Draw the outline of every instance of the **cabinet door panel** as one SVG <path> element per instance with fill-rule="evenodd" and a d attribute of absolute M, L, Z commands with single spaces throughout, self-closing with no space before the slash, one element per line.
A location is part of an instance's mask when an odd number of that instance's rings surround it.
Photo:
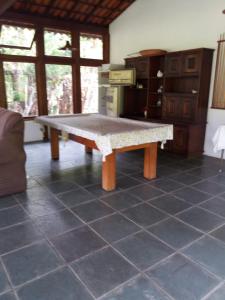
<path fill-rule="evenodd" d="M 188 135 L 188 131 L 186 127 L 175 126 L 174 129 L 174 135 L 173 146 L 173 150 L 178 153 L 185 153 L 187 151 Z"/>
<path fill-rule="evenodd" d="M 149 76 L 149 62 L 148 58 L 141 58 L 136 61 L 136 71 L 137 75 L 136 73 L 137 78 L 148 78 Z"/>
<path fill-rule="evenodd" d="M 182 98 L 180 102 L 180 116 L 179 116 L 182 120 L 186 121 L 190 121 L 194 120 L 195 112 L 195 98 Z"/>
<path fill-rule="evenodd" d="M 181 71 L 181 56 L 179 55 L 176 55 L 172 56 L 168 56 L 166 57 L 165 72 L 167 76 L 175 76 L 180 75 Z"/>
<path fill-rule="evenodd" d="M 179 116 L 180 105 L 179 102 L 179 98 L 173 97 L 171 97 L 167 96 L 169 97 L 164 97 L 163 104 L 163 117 L 166 119 L 177 119 Z"/>
<path fill-rule="evenodd" d="M 126 68 L 136 68 L 136 61 L 133 59 L 128 59 L 130 60 L 126 60 Z"/>
<path fill-rule="evenodd" d="M 199 53 L 194 53 L 190 54 L 187 54 L 183 55 L 183 62 L 182 73 L 187 74 L 198 74 L 198 73 L 200 70 L 200 62 L 201 58 Z"/>

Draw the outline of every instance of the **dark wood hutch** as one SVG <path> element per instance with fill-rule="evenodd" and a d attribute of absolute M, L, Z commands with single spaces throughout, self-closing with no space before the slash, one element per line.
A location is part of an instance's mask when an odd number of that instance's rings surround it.
<path fill-rule="evenodd" d="M 189 156 L 196 156 L 203 153 L 204 141 L 206 125 L 211 71 L 213 53 L 213 49 L 200 48 L 202 49 L 197 49 L 173 52 L 168 53 L 165 55 L 145 57 L 138 57 L 125 59 L 125 64 L 127 68 L 136 68 L 137 82 L 136 86 L 129 87 L 125 87 L 124 108 L 123 116 L 134 119 L 152 122 L 169 123 L 174 125 L 174 140 L 167 143 L 167 150 Z M 159 71 L 163 72 L 163 77 L 157 76 Z M 147 118 L 144 117 L 144 111 L 148 111 Z"/>

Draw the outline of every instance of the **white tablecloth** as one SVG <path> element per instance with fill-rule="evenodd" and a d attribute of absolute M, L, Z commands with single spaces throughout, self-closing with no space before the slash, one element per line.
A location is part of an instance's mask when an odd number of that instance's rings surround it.
<path fill-rule="evenodd" d="M 217 128 L 219 129 L 217 129 L 212 141 L 213 141 L 214 148 L 214 152 L 220 151 L 224 149 L 225 149 L 225 125 L 222 125 Z"/>
<path fill-rule="evenodd" d="M 113 149 L 117 149 L 129 146 L 155 142 L 160 142 L 164 143 L 168 140 L 173 139 L 173 125 L 162 124 L 136 121 L 122 118 L 117 118 L 109 117 L 98 114 L 74 114 L 76 115 L 58 116 L 43 116 L 35 118 L 37 122 L 57 129 L 69 133 L 80 136 L 87 139 L 94 140 L 98 148 L 103 155 L 103 160 L 108 155 L 112 153 Z"/>

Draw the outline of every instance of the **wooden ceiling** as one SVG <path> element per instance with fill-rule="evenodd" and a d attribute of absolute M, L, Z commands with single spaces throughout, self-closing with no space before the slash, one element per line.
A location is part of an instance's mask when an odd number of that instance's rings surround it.
<path fill-rule="evenodd" d="M 97 25 L 104 26 L 106 27 L 130 6 L 135 0 L 17 0 L 13 1 L 11 0 L 7 0 L 5 5 L 3 9 L 8 13 L 17 13 L 25 15 L 30 17 L 35 16 L 48 18 L 56 20 L 73 21 L 77 23 Z M 1 12 L 1 3 L 0 5 L 0 14 Z M 3 13 L 1 17 L 5 17 Z"/>

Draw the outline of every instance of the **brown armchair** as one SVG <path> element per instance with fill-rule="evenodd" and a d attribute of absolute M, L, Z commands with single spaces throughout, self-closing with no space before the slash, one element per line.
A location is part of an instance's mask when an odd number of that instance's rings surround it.
<path fill-rule="evenodd" d="M 0 108 L 0 196 L 2 196 L 24 191 L 26 188 L 26 176 L 25 167 L 26 155 L 23 147 L 24 129 L 24 122 L 22 117 L 20 114 Z"/>

